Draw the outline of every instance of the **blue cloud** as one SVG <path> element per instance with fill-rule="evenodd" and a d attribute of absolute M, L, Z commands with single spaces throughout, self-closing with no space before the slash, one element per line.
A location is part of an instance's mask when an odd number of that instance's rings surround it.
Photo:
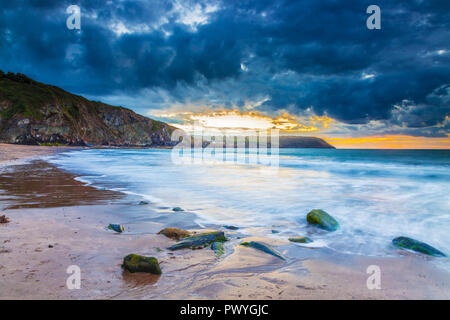
<path fill-rule="evenodd" d="M 204 101 L 206 95 L 211 104 L 241 106 L 248 100 L 270 98 L 258 107 L 261 111 L 272 112 L 287 110 L 294 114 L 300 114 L 309 107 L 320 115 L 326 114 L 346 124 L 365 124 L 375 120 L 402 127 L 409 133 L 429 135 L 432 127 L 440 127 L 436 135 L 443 135 L 446 121 L 450 114 L 449 92 L 450 76 L 450 1 L 378 1 L 382 14 L 382 30 L 367 30 L 365 9 L 372 2 L 363 0 L 272 1 L 264 0 L 242 1 L 155 1 L 110 1 L 23 0 L 18 1 L 3 1 L 0 10 L 0 70 L 24 73 L 40 81 L 60 86 L 67 90 L 92 97 L 135 96 L 146 90 L 163 91 L 167 97 L 161 105 L 154 101 L 143 101 L 138 105 L 127 105 L 138 111 L 151 107 L 165 107 L 168 101 L 176 103 Z M 71 4 L 79 4 L 82 14 L 82 31 L 67 30 L 65 22 L 68 16 L 64 10 Z M 400 116 L 395 108 L 405 101 L 415 106 Z"/>

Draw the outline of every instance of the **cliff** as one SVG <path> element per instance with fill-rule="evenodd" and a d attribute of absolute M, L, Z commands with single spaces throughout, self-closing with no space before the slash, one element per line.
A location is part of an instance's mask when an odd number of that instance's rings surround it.
<path fill-rule="evenodd" d="M 82 97 L 67 92 L 57 87 L 37 82 L 21 74 L 3 73 L 0 69 L 0 142 L 20 144 L 37 145 L 61 144 L 66 145 L 98 145 L 121 146 L 171 146 L 175 144 L 170 139 L 170 135 L 175 128 L 161 122 L 139 115 L 128 109 L 121 107 L 116 107 L 95 101 L 90 101 Z"/>
<path fill-rule="evenodd" d="M 320 148 L 335 149 L 335 147 L 331 145 L 324 140 L 320 138 L 314 137 L 289 136 L 288 136 L 279 136 L 279 147 L 282 148 Z"/>
<path fill-rule="evenodd" d="M 314 137 L 292 136 L 279 136 L 279 142 L 278 144 L 279 148 L 316 148 L 331 149 L 335 149 L 335 147 L 331 145 L 324 140 L 320 138 Z M 227 148 L 227 142 L 225 136 L 222 142 L 217 142 L 203 141 L 202 147 L 204 148 L 211 145 L 211 147 L 219 147 Z M 245 137 L 245 147 L 250 148 L 249 137 Z M 252 142 L 259 146 L 259 138 L 254 136 Z M 238 142 L 235 136 L 233 148 L 238 148 Z M 266 145 L 269 148 L 271 148 L 271 140 L 269 136 Z M 195 146 L 194 145 L 194 141 L 192 136 L 191 139 L 191 147 Z"/>

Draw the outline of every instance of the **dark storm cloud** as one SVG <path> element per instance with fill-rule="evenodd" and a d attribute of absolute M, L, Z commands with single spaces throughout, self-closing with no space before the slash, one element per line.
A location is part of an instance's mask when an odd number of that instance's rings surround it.
<path fill-rule="evenodd" d="M 0 70 L 21 72 L 39 80 L 61 86 L 70 91 L 97 97 L 117 95 L 137 96 L 145 89 L 163 90 L 173 102 L 194 102 L 207 94 L 212 104 L 242 106 L 244 102 L 269 97 L 258 109 L 269 112 L 285 110 L 298 115 L 308 108 L 349 124 L 364 124 L 373 120 L 382 121 L 420 134 L 435 126 L 440 136 L 450 113 L 448 86 L 450 82 L 450 1 L 376 1 L 382 12 L 382 30 L 366 29 L 366 8 L 374 1 L 318 1 L 201 1 L 65 1 L 23 0 L 19 1 L 0 1 Z M 72 4 L 80 5 L 82 12 L 81 32 L 67 30 L 65 9 Z M 141 106 L 128 106 L 137 109 L 154 104 L 149 102 Z"/>

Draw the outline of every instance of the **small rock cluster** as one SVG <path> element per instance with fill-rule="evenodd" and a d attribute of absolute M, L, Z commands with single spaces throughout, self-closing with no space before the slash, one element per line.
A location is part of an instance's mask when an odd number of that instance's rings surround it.
<path fill-rule="evenodd" d="M 10 222 L 9 218 L 7 217 L 5 216 L 7 215 L 3 215 L 1 216 L 0 217 L 0 224 L 5 224 Z"/>
<path fill-rule="evenodd" d="M 228 241 L 223 231 L 215 231 L 200 233 L 194 233 L 187 230 L 176 228 L 165 228 L 157 233 L 163 235 L 178 242 L 167 249 L 173 251 L 184 249 L 190 249 L 194 250 L 209 247 L 213 250 L 216 256 L 219 257 L 225 254 L 224 242 Z M 132 273 L 139 272 L 144 272 L 159 275 L 161 271 L 158 261 L 155 257 L 147 257 L 132 253 L 126 256 L 123 261 L 122 267 L 126 270 Z M 405 237 L 398 237 L 392 241 L 395 246 L 402 249 L 406 249 L 433 256 L 445 256 L 445 254 L 429 245 L 420 241 Z M 307 214 L 306 219 L 308 223 L 324 230 L 332 232 L 338 230 L 339 224 L 333 217 L 323 210 L 318 209 L 314 209 Z M 255 249 L 271 255 L 285 261 L 286 259 L 281 253 L 268 245 L 257 241 L 251 241 L 249 242 L 243 242 L 239 245 L 246 247 Z M 313 240 L 305 236 L 295 236 L 287 239 L 292 242 L 305 244 L 313 242 Z M 121 233 L 125 231 L 124 226 L 119 224 L 111 224 L 106 228 Z M 233 226 L 224 226 L 225 229 L 232 230 L 237 230 L 240 228 Z M 184 211 L 182 208 L 176 207 L 172 211 Z M 0 221 L 7 219 L 5 216 L 1 216 Z"/>

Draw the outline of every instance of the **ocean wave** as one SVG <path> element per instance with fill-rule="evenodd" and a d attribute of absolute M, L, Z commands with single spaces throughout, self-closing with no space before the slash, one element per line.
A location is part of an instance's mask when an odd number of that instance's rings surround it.
<path fill-rule="evenodd" d="M 62 168 L 80 175 L 80 181 L 96 187 L 118 190 L 160 205 L 171 207 L 179 206 L 197 214 L 199 223 L 203 225 L 237 225 L 243 233 L 251 235 L 252 230 L 267 232 L 268 237 L 278 237 L 270 233 L 271 225 L 281 225 L 286 233 L 307 235 L 315 239 L 316 244 L 325 244 L 331 249 L 347 253 L 384 256 L 395 254 L 390 244 L 393 237 L 404 235 L 426 242 L 450 254 L 450 154 L 431 152 L 388 152 L 383 156 L 383 151 L 325 150 L 308 150 L 304 149 L 281 151 L 277 171 L 267 175 L 263 164 L 248 165 L 236 164 L 227 166 L 208 163 L 177 165 L 171 162 L 170 150 L 104 150 L 77 151 L 53 157 L 49 161 Z M 329 212 L 340 222 L 341 228 L 336 232 L 330 233 L 318 231 L 307 225 L 305 218 L 307 213 L 313 208 L 320 208 Z"/>

